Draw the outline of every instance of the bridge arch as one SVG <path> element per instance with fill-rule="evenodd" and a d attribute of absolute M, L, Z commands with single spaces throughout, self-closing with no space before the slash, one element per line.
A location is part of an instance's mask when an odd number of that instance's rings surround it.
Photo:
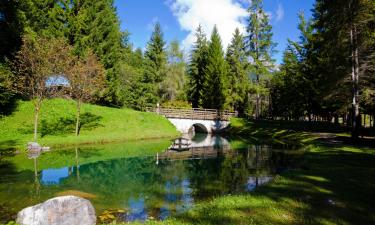
<path fill-rule="evenodd" d="M 195 133 L 209 133 L 209 130 L 204 124 L 200 123 L 193 123 L 190 129 L 193 129 Z"/>

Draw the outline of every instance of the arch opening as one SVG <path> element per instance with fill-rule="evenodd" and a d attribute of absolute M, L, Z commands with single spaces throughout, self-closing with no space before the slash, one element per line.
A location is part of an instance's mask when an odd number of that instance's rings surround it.
<path fill-rule="evenodd" d="M 209 133 L 208 130 L 205 125 L 198 123 L 194 124 L 193 124 L 189 130 L 189 132 L 192 131 L 194 133 L 205 133 L 205 134 Z"/>

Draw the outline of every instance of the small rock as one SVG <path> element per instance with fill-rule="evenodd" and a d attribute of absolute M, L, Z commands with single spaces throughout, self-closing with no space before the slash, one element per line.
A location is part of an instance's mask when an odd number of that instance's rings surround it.
<path fill-rule="evenodd" d="M 87 200 L 79 197 L 73 196 L 64 196 L 50 199 L 40 204 L 26 208 L 22 210 L 18 213 L 16 222 L 21 225 L 96 225 L 96 218 L 95 211 L 91 203 Z"/>

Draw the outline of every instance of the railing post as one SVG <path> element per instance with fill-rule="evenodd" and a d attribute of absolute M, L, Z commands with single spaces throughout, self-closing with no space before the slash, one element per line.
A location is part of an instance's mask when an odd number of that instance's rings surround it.
<path fill-rule="evenodd" d="M 156 113 L 159 114 L 160 114 L 160 106 L 158 102 L 157 104 Z"/>

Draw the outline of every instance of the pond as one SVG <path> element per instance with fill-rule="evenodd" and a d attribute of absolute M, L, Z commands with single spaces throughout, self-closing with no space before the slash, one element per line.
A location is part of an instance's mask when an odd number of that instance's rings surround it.
<path fill-rule="evenodd" d="M 13 218 L 19 210 L 57 196 L 68 195 L 76 195 L 89 199 L 93 204 L 101 222 L 110 222 L 114 217 L 118 220 L 127 221 L 154 219 L 163 219 L 186 212 L 200 201 L 223 195 L 250 192 L 259 186 L 271 181 L 276 174 L 286 169 L 296 157 L 295 151 L 289 151 L 265 145 L 260 146 L 248 144 L 238 140 L 228 140 L 224 137 L 199 134 L 185 141 L 189 144 L 179 145 L 181 139 L 175 142 L 181 149 L 171 148 L 171 140 L 156 140 L 132 142 L 121 144 L 101 145 L 68 149 L 57 149 L 39 154 L 19 154 L 9 157 L 2 158 L 0 162 L 0 209 L 1 213 L 0 220 L 4 222 Z"/>

